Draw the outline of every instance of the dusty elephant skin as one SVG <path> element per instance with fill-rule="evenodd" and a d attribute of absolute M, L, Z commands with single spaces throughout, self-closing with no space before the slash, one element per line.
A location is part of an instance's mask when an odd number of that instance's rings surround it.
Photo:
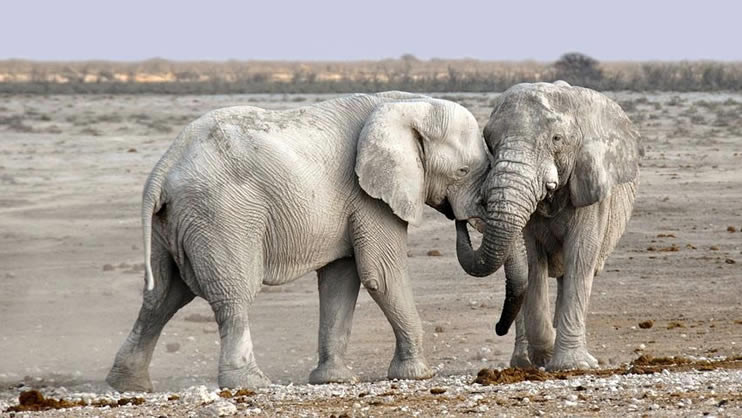
<path fill-rule="evenodd" d="M 465 222 L 457 221 L 459 259 L 463 268 L 474 275 L 492 274 L 515 249 L 521 248 L 519 241 L 523 237 L 527 251 L 528 267 L 527 284 L 508 279 L 502 317 L 496 328 L 498 335 L 504 335 L 516 319 L 516 344 L 511 362 L 514 367 L 543 366 L 550 370 L 598 367 L 598 361 L 587 351 L 585 321 L 594 275 L 599 272 L 623 233 L 631 215 L 638 181 L 639 159 L 643 153 L 638 132 L 620 106 L 600 93 L 561 82 L 553 83 L 520 84 L 510 88 L 499 97 L 484 132 L 487 145 L 493 156 L 492 167 L 483 190 L 487 207 L 487 224 L 481 249 L 472 251 Z M 549 314 L 548 276 L 557 277 L 557 297 L 553 324 Z"/>
<path fill-rule="evenodd" d="M 309 376 L 312 383 L 356 381 L 344 360 L 359 288 L 362 283 L 389 320 L 396 337 L 396 349 L 388 371 L 388 378 L 425 379 L 433 375 L 423 355 L 423 332 L 407 277 L 407 224 L 420 222 L 425 203 L 460 221 L 482 216 L 478 199 L 487 164 L 486 151 L 475 118 L 468 110 L 452 102 L 398 92 L 372 95 L 354 95 L 288 111 L 271 111 L 245 106 L 213 110 L 187 126 L 156 165 L 146 184 L 143 197 L 144 248 L 146 264 L 146 288 L 138 320 L 118 353 L 106 381 L 117 390 L 152 390 L 148 369 L 157 339 L 171 316 L 198 295 L 209 302 L 218 323 L 221 342 L 218 382 L 221 387 L 257 388 L 271 383 L 256 364 L 247 313 L 261 285 L 283 285 L 311 271 L 318 271 L 320 300 L 319 363 Z"/>

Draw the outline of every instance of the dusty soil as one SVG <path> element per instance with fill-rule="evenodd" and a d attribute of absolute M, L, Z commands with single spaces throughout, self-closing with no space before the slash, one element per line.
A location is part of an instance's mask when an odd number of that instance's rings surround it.
<path fill-rule="evenodd" d="M 237 103 L 273 108 L 289 108 L 330 97 L 299 95 L 251 95 L 239 96 L 0 96 L 0 410 L 17 404 L 20 393 L 34 387 L 59 399 L 83 392 L 112 397 L 102 379 L 137 313 L 143 284 L 139 212 L 141 188 L 151 168 L 184 124 L 208 110 Z M 742 352 L 742 94 L 648 94 L 619 92 L 610 94 L 622 104 L 644 135 L 646 151 L 634 216 L 620 244 L 594 283 L 588 320 L 588 347 L 606 369 L 617 368 L 643 354 L 701 359 L 734 358 Z M 424 322 L 426 356 L 440 377 L 423 383 L 382 382 L 352 386 L 304 387 L 316 359 L 318 301 L 314 274 L 282 287 L 264 288 L 251 310 L 252 333 L 259 365 L 276 382 L 295 386 L 270 388 L 240 406 L 240 413 L 287 414 L 305 413 L 367 415 L 442 414 L 436 403 L 445 398 L 450 414 L 505 413 L 626 414 L 621 408 L 594 411 L 588 395 L 611 376 L 580 377 L 485 387 L 471 384 L 480 368 L 504 368 L 512 351 L 512 335 L 497 338 L 492 330 L 504 295 L 502 271 L 487 279 L 468 278 L 455 261 L 454 225 L 431 209 L 422 227 L 410 228 L 410 267 L 418 309 Z M 202 384 L 215 394 L 219 335 L 207 303 L 197 299 L 176 315 L 163 332 L 150 369 L 156 390 L 185 394 Z M 700 366 L 634 377 L 636 386 L 619 384 L 611 395 L 626 406 L 643 395 L 636 387 L 651 388 L 657 400 L 635 404 L 634 413 L 701 413 L 742 414 L 742 399 L 722 391 L 739 387 L 742 377 L 738 368 L 713 372 Z M 365 383 L 382 380 L 394 349 L 393 333 L 368 294 L 361 292 L 348 354 L 350 364 Z M 146 410 L 147 405 L 77 410 L 89 414 L 186 414 L 189 409 L 174 400 L 166 409 Z M 440 94 L 471 109 L 483 126 L 489 114 L 494 94 Z M 588 390 L 575 400 L 567 393 L 547 399 L 537 393 L 567 390 L 576 379 Z M 368 390 L 381 395 L 392 385 L 400 386 L 375 405 L 359 395 Z M 673 379 L 699 383 L 674 398 Z M 125 395 L 153 402 L 158 395 Z M 456 388 L 437 395 L 429 391 L 438 387 Z M 285 390 L 297 396 L 278 397 Z M 488 400 L 488 409 L 475 409 Z M 544 399 L 534 410 L 534 399 Z"/>

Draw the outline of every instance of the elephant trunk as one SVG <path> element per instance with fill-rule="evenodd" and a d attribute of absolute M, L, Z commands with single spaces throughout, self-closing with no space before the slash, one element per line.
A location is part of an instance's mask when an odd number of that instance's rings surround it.
<path fill-rule="evenodd" d="M 459 263 L 468 274 L 478 277 L 482 277 L 492 274 L 500 268 L 508 257 L 512 243 L 521 232 L 531 215 L 535 210 L 537 199 L 530 190 L 523 190 L 530 183 L 525 176 L 514 174 L 500 174 L 495 172 L 490 178 L 489 183 L 486 227 L 480 249 L 473 250 L 465 221 L 457 221 L 457 255 Z"/>
<path fill-rule="evenodd" d="M 524 300 L 528 282 L 528 261 L 525 246 L 522 235 L 519 235 L 515 240 L 510 249 L 510 255 L 508 259 L 505 263 L 506 285 L 506 291 L 505 300 L 499 320 L 494 328 L 497 335 L 502 336 L 507 334 L 509 329 L 518 313 Z"/>
<path fill-rule="evenodd" d="M 527 281 L 527 258 L 523 241 L 522 231 L 543 195 L 541 183 L 534 173 L 527 170 L 519 171 L 499 169 L 497 163 L 488 180 L 486 193 L 487 197 L 487 219 L 482 244 L 477 251 L 472 248 L 465 222 L 457 221 L 457 256 L 462 267 L 468 274 L 479 277 L 495 273 L 506 261 L 506 297 L 501 316 L 496 329 L 498 335 L 505 335 L 517 314 L 524 299 Z"/>

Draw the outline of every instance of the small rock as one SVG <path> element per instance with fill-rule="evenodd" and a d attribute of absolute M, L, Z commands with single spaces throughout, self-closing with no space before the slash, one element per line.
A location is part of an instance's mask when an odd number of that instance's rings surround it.
<path fill-rule="evenodd" d="M 219 400 L 210 404 L 205 407 L 200 411 L 199 416 L 204 417 L 217 417 L 233 415 L 237 413 L 237 407 L 229 401 L 223 400 Z"/>
<path fill-rule="evenodd" d="M 442 256 L 442 254 L 439 250 L 435 250 L 429 250 L 427 253 L 428 256 Z"/>
<path fill-rule="evenodd" d="M 720 247 L 716 245 L 713 245 L 708 248 L 713 251 L 717 251 L 720 250 Z"/>
<path fill-rule="evenodd" d="M 654 323 L 654 321 L 652 320 L 645 320 L 647 321 L 643 321 L 638 324 L 639 328 L 644 329 L 649 329 L 653 327 Z"/>
<path fill-rule="evenodd" d="M 137 151 L 137 149 L 135 148 L 129 148 L 127 151 L 127 153 L 136 153 Z"/>
<path fill-rule="evenodd" d="M 436 395 L 445 393 L 447 390 L 446 388 L 436 387 L 430 389 L 430 393 Z"/>
<path fill-rule="evenodd" d="M 104 264 L 102 269 L 103 269 L 104 273 L 106 271 L 112 271 L 114 270 L 114 266 L 110 264 Z"/>
<path fill-rule="evenodd" d="M 727 229 L 728 232 L 732 233 L 737 232 L 737 229 L 733 226 L 728 226 Z"/>
<path fill-rule="evenodd" d="M 168 353 L 172 353 L 177 352 L 180 348 L 180 344 L 177 342 L 173 342 L 171 343 L 167 343 L 166 346 L 166 350 Z"/>
<path fill-rule="evenodd" d="M 441 326 L 436 326 L 434 330 L 434 332 L 438 333 L 442 333 L 444 332 L 444 328 Z"/>
<path fill-rule="evenodd" d="M 189 403 L 193 403 L 200 404 L 217 400 L 219 397 L 216 392 L 212 392 L 207 389 L 205 385 L 199 385 L 201 386 L 192 387 L 183 392 L 181 398 L 184 402 Z"/>
<path fill-rule="evenodd" d="M 728 264 L 734 264 L 737 262 L 734 259 L 728 258 L 726 260 L 725 258 L 725 263 Z"/>

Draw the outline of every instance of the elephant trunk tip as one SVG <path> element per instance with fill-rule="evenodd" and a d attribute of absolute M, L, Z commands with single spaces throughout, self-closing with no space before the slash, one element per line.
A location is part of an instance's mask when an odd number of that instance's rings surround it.
<path fill-rule="evenodd" d="M 507 334 L 512 323 L 507 321 L 503 322 L 502 320 L 496 324 L 495 329 L 496 335 L 501 336 L 503 336 Z"/>

